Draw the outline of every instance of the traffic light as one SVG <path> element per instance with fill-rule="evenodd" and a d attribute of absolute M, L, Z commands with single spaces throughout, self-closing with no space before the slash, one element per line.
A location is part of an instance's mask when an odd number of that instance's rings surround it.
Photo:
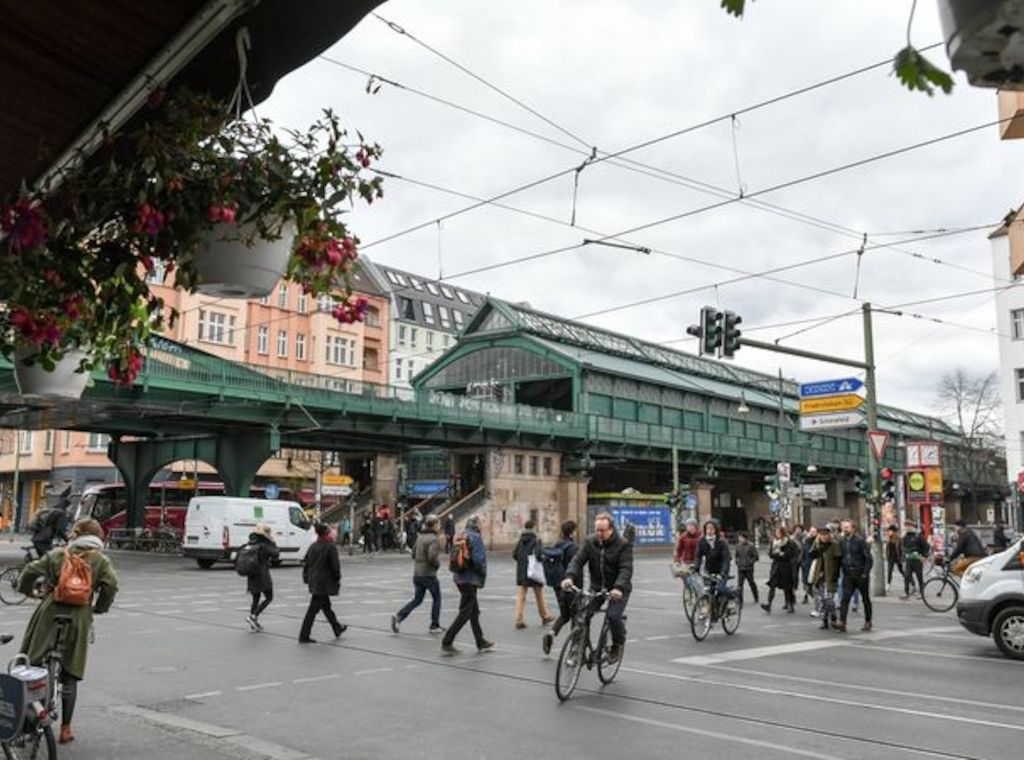
<path fill-rule="evenodd" d="M 736 313 L 729 311 L 725 311 L 723 315 L 723 323 L 722 350 L 721 354 L 723 358 L 732 358 L 734 354 L 740 347 L 741 332 L 737 326 L 742 323 L 742 318 Z"/>
<path fill-rule="evenodd" d="M 722 329 L 723 313 L 712 307 L 706 306 L 701 308 L 700 325 L 692 325 L 687 328 L 687 333 L 699 338 L 699 355 L 717 355 L 722 346 Z"/>
<path fill-rule="evenodd" d="M 764 476 L 764 490 L 770 499 L 778 499 L 781 494 L 780 480 L 777 474 Z"/>
<path fill-rule="evenodd" d="M 858 470 L 854 480 L 855 489 L 860 496 L 867 498 L 870 493 L 870 480 L 867 474 L 862 470 Z"/>
<path fill-rule="evenodd" d="M 881 469 L 879 474 L 880 478 L 880 484 L 879 482 L 881 497 L 883 502 L 891 502 L 896 500 L 896 492 L 893 472 L 891 468 L 886 467 Z"/>

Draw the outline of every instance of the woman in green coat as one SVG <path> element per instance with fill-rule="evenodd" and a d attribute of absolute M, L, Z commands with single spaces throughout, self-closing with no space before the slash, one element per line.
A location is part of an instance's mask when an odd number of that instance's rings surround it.
<path fill-rule="evenodd" d="M 52 646 L 56 635 L 55 617 L 59 615 L 69 615 L 72 621 L 68 630 L 63 652 L 61 725 L 60 742 L 66 743 L 74 740 L 71 725 L 77 694 L 77 685 L 84 675 L 94 613 L 100 615 L 110 609 L 118 589 L 117 577 L 110 560 L 101 551 L 103 547 L 103 530 L 96 520 L 87 518 L 76 521 L 71 531 L 67 548 L 55 548 L 25 568 L 20 575 L 19 585 L 22 593 L 31 594 L 36 587 L 37 581 L 41 581 L 44 595 L 29 621 L 20 649 L 34 665 L 43 665 L 45 657 Z M 73 606 L 55 602 L 52 590 L 57 586 L 66 551 L 79 555 L 87 561 L 91 569 L 93 605 Z"/>

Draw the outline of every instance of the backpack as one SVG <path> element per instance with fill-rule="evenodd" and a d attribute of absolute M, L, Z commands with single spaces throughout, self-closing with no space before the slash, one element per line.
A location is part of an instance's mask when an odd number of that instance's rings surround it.
<path fill-rule="evenodd" d="M 46 508 L 37 512 L 35 516 L 28 527 L 34 534 L 38 533 L 44 529 L 50 519 L 53 510 Z"/>
<path fill-rule="evenodd" d="M 467 572 L 471 568 L 472 562 L 472 554 L 467 533 L 461 532 L 454 538 L 453 545 L 449 558 L 449 568 L 452 573 Z"/>
<path fill-rule="evenodd" d="M 248 577 L 257 575 L 260 571 L 260 566 L 259 547 L 255 544 L 249 543 L 239 549 L 236 557 L 235 568 L 238 575 Z"/>
<path fill-rule="evenodd" d="M 86 606 L 92 603 L 92 572 L 88 561 L 80 555 L 69 552 L 65 548 L 63 562 L 61 567 L 58 581 L 53 593 L 54 600 L 59 603 L 72 606 Z"/>
<path fill-rule="evenodd" d="M 560 543 L 553 546 L 543 548 L 541 552 L 541 559 L 543 566 L 545 578 L 547 585 L 553 587 L 557 587 L 564 578 L 566 569 L 565 556 L 565 546 Z"/>

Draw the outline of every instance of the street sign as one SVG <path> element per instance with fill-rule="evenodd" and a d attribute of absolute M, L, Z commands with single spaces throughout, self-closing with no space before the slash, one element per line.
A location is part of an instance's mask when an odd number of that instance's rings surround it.
<path fill-rule="evenodd" d="M 791 479 L 791 465 L 787 462 L 779 462 L 777 465 L 777 474 L 780 483 L 788 483 Z"/>
<path fill-rule="evenodd" d="M 859 426 L 865 424 L 865 417 L 862 411 L 857 411 L 823 414 L 808 416 L 800 416 L 799 421 L 801 430 L 818 430 Z"/>
<path fill-rule="evenodd" d="M 930 467 L 925 470 L 926 486 L 926 490 L 930 501 L 939 502 L 943 501 L 943 476 L 942 469 L 937 467 Z"/>
<path fill-rule="evenodd" d="M 322 484 L 326 486 L 351 486 L 353 482 L 353 477 L 346 475 L 327 474 L 325 473 L 322 477 Z M 326 490 L 324 493 L 328 493 Z"/>
<path fill-rule="evenodd" d="M 194 479 L 183 478 L 177 481 L 177 488 L 181 490 L 195 490 L 198 485 L 198 480 Z"/>
<path fill-rule="evenodd" d="M 921 471 L 912 471 L 907 474 L 907 478 L 908 500 L 912 502 L 927 502 L 926 481 L 925 473 Z"/>
<path fill-rule="evenodd" d="M 804 498 L 814 501 L 823 501 L 827 500 L 827 491 L 826 484 L 822 483 L 818 483 L 816 484 L 804 484 L 801 489 L 801 493 Z"/>
<path fill-rule="evenodd" d="M 886 448 L 889 436 L 889 433 L 885 431 L 868 431 L 867 435 L 872 452 L 879 463 L 882 461 L 884 452 Z"/>
<path fill-rule="evenodd" d="M 698 505 L 698 498 L 696 494 L 690 493 L 686 496 L 685 503 L 687 510 L 695 510 Z"/>
<path fill-rule="evenodd" d="M 863 387 L 863 381 L 857 378 L 840 378 L 842 379 L 829 380 L 800 384 L 800 398 L 806 398 L 854 393 Z"/>
<path fill-rule="evenodd" d="M 342 496 L 345 497 L 350 496 L 353 492 L 351 487 L 347 485 L 323 485 L 321 488 L 322 495 Z"/>
<path fill-rule="evenodd" d="M 941 467 L 941 444 L 937 442 L 926 442 L 908 442 L 906 446 L 906 468 L 933 467 Z"/>
<path fill-rule="evenodd" d="M 779 512 L 781 507 L 781 502 L 777 499 L 772 499 L 769 503 L 769 508 L 770 512 L 774 514 Z"/>
<path fill-rule="evenodd" d="M 800 411 L 801 415 L 815 414 L 855 410 L 861 407 L 865 401 L 863 397 L 855 394 L 844 394 L 846 395 L 826 396 L 800 400 Z"/>
<path fill-rule="evenodd" d="M 265 498 L 272 500 L 276 500 L 280 494 L 279 486 L 273 483 L 265 485 Z"/>

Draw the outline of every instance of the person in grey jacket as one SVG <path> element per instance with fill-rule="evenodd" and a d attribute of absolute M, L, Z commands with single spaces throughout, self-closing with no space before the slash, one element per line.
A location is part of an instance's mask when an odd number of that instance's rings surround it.
<path fill-rule="evenodd" d="M 440 553 L 439 520 L 432 514 L 425 517 L 423 529 L 416 538 L 413 548 L 413 557 L 414 565 L 413 572 L 414 598 L 409 602 L 391 618 L 391 628 L 394 633 L 399 633 L 399 625 L 415 609 L 422 603 L 428 590 L 432 598 L 430 633 L 435 634 L 444 630 L 439 621 L 441 606 L 441 596 L 440 587 L 437 577 L 437 571 L 440 565 Z"/>
<path fill-rule="evenodd" d="M 737 537 L 737 544 L 734 552 L 737 568 L 737 584 L 741 605 L 743 601 L 743 594 L 744 580 L 748 583 L 751 589 L 755 605 L 759 602 L 758 590 L 754 580 L 754 564 L 759 561 L 759 554 L 756 547 L 749 542 L 746 532 L 740 532 Z"/>

